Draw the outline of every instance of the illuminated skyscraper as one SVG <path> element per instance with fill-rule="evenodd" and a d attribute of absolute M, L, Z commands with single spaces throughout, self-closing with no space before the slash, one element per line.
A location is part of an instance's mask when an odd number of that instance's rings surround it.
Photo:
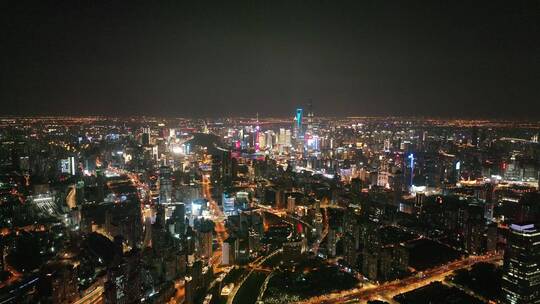
<path fill-rule="evenodd" d="M 504 303 L 513 304 L 540 303 L 540 232 L 533 224 L 523 225 L 511 224 L 504 260 L 502 287 L 504 296 L 503 297 Z"/>
<path fill-rule="evenodd" d="M 308 151 L 315 151 L 319 150 L 320 140 L 318 134 L 317 135 L 318 128 L 315 124 L 314 119 L 314 114 L 312 104 L 310 101 L 309 105 L 309 109 L 307 115 L 307 121 L 303 136 L 304 140 L 304 149 Z"/>
<path fill-rule="evenodd" d="M 230 194 L 231 193 L 225 192 L 222 195 L 222 203 L 223 211 L 226 215 L 230 215 L 234 214 L 236 210 L 235 207 L 235 197 Z"/>
<path fill-rule="evenodd" d="M 269 149 L 272 149 L 275 143 L 274 136 L 275 138 L 275 135 L 273 131 L 269 130 L 264 133 L 265 141 L 265 147 Z"/>
<path fill-rule="evenodd" d="M 239 248 L 238 239 L 237 239 L 233 237 L 229 237 L 228 239 L 223 242 L 222 249 L 222 264 L 225 265 L 232 265 L 236 263 Z"/>
<path fill-rule="evenodd" d="M 186 226 L 185 221 L 185 204 L 183 203 L 175 203 L 175 208 L 172 215 L 172 219 L 174 227 L 174 234 L 178 235 L 178 237 L 184 238 Z"/>
<path fill-rule="evenodd" d="M 302 128 L 303 110 L 304 109 L 298 108 L 296 111 L 296 126 L 300 131 Z"/>
<path fill-rule="evenodd" d="M 224 187 L 226 188 L 230 186 L 232 182 L 232 164 L 231 155 L 230 151 L 222 148 L 217 148 L 215 152 L 212 155 L 212 177 L 211 177 L 215 192 L 221 194 L 221 188 Z"/>
<path fill-rule="evenodd" d="M 151 142 L 151 131 L 149 127 L 145 127 L 144 129 L 143 127 L 143 132 L 141 136 L 141 141 L 142 145 L 146 146 L 150 144 Z"/>
<path fill-rule="evenodd" d="M 303 137 L 303 131 L 302 127 L 303 119 L 303 109 L 299 108 L 296 110 L 296 114 L 294 118 L 293 133 L 294 138 L 297 140 L 304 138 Z"/>
<path fill-rule="evenodd" d="M 279 145 L 282 147 L 287 147 L 291 145 L 291 133 L 290 129 L 280 128 L 279 135 Z"/>
<path fill-rule="evenodd" d="M 292 213 L 294 213 L 295 209 L 295 204 L 296 200 L 295 197 L 291 196 L 288 196 L 287 199 L 287 212 Z"/>
<path fill-rule="evenodd" d="M 160 193 L 160 197 L 159 202 L 162 203 L 170 203 L 172 198 L 172 189 L 171 172 L 171 168 L 167 166 L 161 166 L 159 172 Z"/>
<path fill-rule="evenodd" d="M 71 175 L 75 175 L 77 171 L 75 157 L 71 156 L 69 157 L 60 161 L 61 165 L 61 171 L 62 173 L 66 173 Z"/>
<path fill-rule="evenodd" d="M 409 181 L 409 187 L 412 188 L 413 184 L 414 172 L 415 158 L 413 153 L 410 153 L 407 158 L 409 161 L 409 165 L 408 165 L 410 170 Z"/>
<path fill-rule="evenodd" d="M 307 117 L 307 121 L 306 132 L 308 132 L 311 134 L 313 134 L 313 116 L 314 116 L 312 103 L 310 101 L 309 103 Z"/>
<path fill-rule="evenodd" d="M 211 259 L 213 252 L 212 244 L 213 246 L 213 231 L 214 229 L 212 221 L 203 221 L 200 225 L 198 233 L 199 237 L 200 249 L 199 254 L 201 258 L 206 259 Z"/>

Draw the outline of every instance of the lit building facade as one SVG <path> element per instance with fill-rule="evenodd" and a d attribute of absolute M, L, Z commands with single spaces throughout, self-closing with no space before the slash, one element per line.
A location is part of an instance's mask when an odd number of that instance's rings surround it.
<path fill-rule="evenodd" d="M 530 303 L 528 304 L 540 303 L 540 231 L 533 224 L 523 225 L 512 224 L 510 230 L 507 246 L 504 259 L 504 264 L 502 286 L 504 296 L 503 297 L 504 303 L 513 304 L 521 304 Z"/>

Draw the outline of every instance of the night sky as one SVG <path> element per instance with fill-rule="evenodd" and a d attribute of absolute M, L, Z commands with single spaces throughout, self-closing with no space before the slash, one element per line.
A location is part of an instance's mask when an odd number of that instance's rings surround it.
<path fill-rule="evenodd" d="M 251 115 L 278 116 L 292 115 L 297 106 L 304 106 L 311 100 L 317 115 L 403 115 L 461 117 L 499 117 L 540 119 L 540 1 L 337 1 L 193 1 L 189 3 L 182 1 L 36 1 L 2 0 L 0 6 L 0 114 L 51 114 L 160 115 L 184 117 L 205 117 Z"/>

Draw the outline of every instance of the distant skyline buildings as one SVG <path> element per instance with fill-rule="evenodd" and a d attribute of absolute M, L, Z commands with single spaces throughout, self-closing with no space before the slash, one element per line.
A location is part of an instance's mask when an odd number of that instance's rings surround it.
<path fill-rule="evenodd" d="M 442 272 L 450 274 L 445 281 L 472 267 L 471 276 L 487 261 L 495 279 L 504 280 L 507 293 L 516 299 L 529 297 L 537 280 L 536 230 L 516 223 L 540 221 L 538 184 L 540 147 L 537 140 L 540 122 L 488 120 L 350 117 L 346 118 L 327 117 L 316 108 L 299 101 L 284 118 L 254 116 L 212 119 L 152 117 L 0 117 L 0 166 L 5 177 L 0 184 L 3 203 L 0 221 L 9 237 L 4 239 L 4 271 L 17 267 L 20 243 L 32 234 L 49 237 L 49 242 L 32 242 L 35 256 L 42 255 L 46 265 L 36 266 L 45 277 L 52 265 L 57 271 L 53 283 L 37 295 L 29 290 L 19 297 L 28 299 L 42 296 L 48 288 L 56 298 L 96 296 L 111 302 L 128 297 L 174 298 L 176 302 L 201 303 L 199 299 L 214 296 L 237 298 L 241 303 L 254 303 L 256 299 L 246 301 L 244 290 L 258 288 L 242 282 L 260 274 L 260 289 L 268 301 L 279 292 L 287 304 L 289 289 L 272 287 L 283 283 L 277 270 L 292 274 L 305 262 L 312 265 L 308 271 L 321 278 L 321 285 L 345 292 L 324 294 L 339 303 L 361 292 L 355 282 L 358 273 L 372 281 L 374 293 L 381 294 L 396 279 L 403 280 L 395 294 L 408 295 L 409 282 L 421 282 L 413 292 L 419 292 Z M 108 245 L 114 246 L 116 254 L 110 261 L 105 254 L 91 258 L 84 253 Z M 17 234 L 12 227 L 24 227 L 35 221 L 45 230 Z M 335 282 L 326 275 L 348 276 L 353 285 L 332 287 Z M 67 262 L 65 252 L 80 268 L 61 268 L 57 262 Z M 108 262 L 102 275 L 92 275 L 93 265 L 103 265 L 100 260 Z M 17 280 L 32 280 L 34 272 L 22 270 Z M 54 282 L 73 282 L 78 289 L 64 289 Z M 87 239 L 79 250 L 68 245 L 81 238 Z M 212 289 L 213 280 L 231 283 Z M 254 266 L 242 277 L 236 271 Z M 263 275 L 270 277 L 265 291 Z M 453 289 L 452 299 L 463 296 Z M 314 282 L 303 270 L 299 275 Z M 533 231 L 524 238 L 519 231 Z M 507 259 L 500 267 L 505 250 Z M 297 119 L 297 108 L 303 117 Z"/>

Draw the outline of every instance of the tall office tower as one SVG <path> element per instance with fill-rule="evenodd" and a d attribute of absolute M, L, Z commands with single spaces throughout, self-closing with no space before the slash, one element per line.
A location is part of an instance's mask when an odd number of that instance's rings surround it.
<path fill-rule="evenodd" d="M 37 286 L 37 294 L 41 303 L 73 303 L 78 297 L 77 271 L 72 263 L 60 262 L 55 262 L 51 263 L 48 263 L 41 268 L 40 282 Z M 15 303 L 18 301 L 12 297 L 8 302 Z M 30 301 L 20 301 L 23 302 L 32 302 Z"/>
<path fill-rule="evenodd" d="M 494 212 L 494 208 L 495 204 L 493 199 L 494 193 L 494 185 L 488 182 L 485 186 L 485 205 L 484 218 L 489 221 L 491 222 L 493 219 Z"/>
<path fill-rule="evenodd" d="M 156 205 L 156 213 L 154 225 L 159 227 L 160 229 L 165 230 L 166 230 L 166 207 L 162 205 Z"/>
<path fill-rule="evenodd" d="M 540 303 L 540 231 L 532 224 L 513 224 L 510 228 L 504 260 L 502 284 L 504 303 L 513 304 L 529 304 Z"/>
<path fill-rule="evenodd" d="M 357 261 L 357 257 L 358 255 L 356 247 L 356 242 L 355 238 L 351 233 L 347 232 L 346 232 L 343 237 L 343 257 L 346 262 L 352 267 L 356 267 Z"/>
<path fill-rule="evenodd" d="M 361 230 L 362 240 L 363 244 L 362 249 L 362 272 L 365 276 L 371 280 L 377 280 L 380 276 L 378 265 L 380 260 L 381 244 L 379 230 L 378 226 L 375 222 L 371 221 L 365 221 L 362 225 Z"/>
<path fill-rule="evenodd" d="M 221 190 L 222 186 L 226 188 L 232 184 L 232 164 L 231 153 L 229 150 L 218 148 L 212 155 L 212 177 L 211 177 L 215 192 L 220 194 L 223 192 L 219 190 Z"/>
<path fill-rule="evenodd" d="M 479 127 L 475 126 L 471 129 L 471 145 L 475 146 L 476 148 L 478 145 L 478 137 L 479 139 L 478 132 L 478 128 Z"/>
<path fill-rule="evenodd" d="M 103 202 L 105 198 L 105 184 L 106 180 L 103 169 L 97 169 L 96 172 L 96 179 L 97 197 L 96 199 L 98 203 L 99 203 Z"/>
<path fill-rule="evenodd" d="M 140 252 L 137 250 L 132 250 L 123 256 L 114 266 L 109 269 L 105 286 L 104 297 L 104 303 L 110 304 L 123 303 L 132 303 L 139 302 L 141 297 L 141 286 L 142 282 L 141 273 L 141 269 Z"/>
<path fill-rule="evenodd" d="M 258 139 L 257 142 L 258 146 L 256 146 L 256 150 L 266 149 L 267 145 L 266 138 L 266 134 L 262 132 L 258 132 L 258 136 L 257 134 Z"/>
<path fill-rule="evenodd" d="M 318 240 L 322 237 L 323 225 L 323 220 L 322 215 L 319 211 L 318 213 L 315 213 L 315 216 L 313 221 L 313 225 L 316 231 L 316 235 Z"/>
<path fill-rule="evenodd" d="M 274 145 L 274 132 L 271 130 L 269 130 L 264 133 L 265 137 L 265 147 L 269 149 L 272 149 Z"/>
<path fill-rule="evenodd" d="M 359 218 L 358 213 L 354 210 L 359 210 L 355 208 L 348 208 L 348 209 L 343 218 L 343 225 L 344 233 L 350 234 L 353 239 L 354 247 L 353 245 L 354 250 L 358 250 L 360 248 L 360 244 L 361 238 L 360 231 Z"/>
<path fill-rule="evenodd" d="M 248 246 L 249 250 L 253 252 L 257 252 L 260 251 L 261 247 L 261 242 L 260 244 L 261 238 L 261 234 L 254 228 L 249 228 L 248 231 Z"/>
<path fill-rule="evenodd" d="M 213 252 L 212 244 L 213 246 L 213 231 L 214 229 L 213 222 L 209 220 L 206 220 L 201 223 L 198 233 L 199 234 L 200 246 L 200 257 L 204 259 L 211 259 Z"/>
<path fill-rule="evenodd" d="M 278 144 L 282 146 L 286 145 L 285 144 L 285 128 L 280 128 L 278 135 Z"/>
<path fill-rule="evenodd" d="M 162 203 L 170 203 L 172 199 L 172 189 L 171 172 L 171 168 L 167 166 L 161 166 L 159 170 L 160 196 L 159 202 Z"/>
<path fill-rule="evenodd" d="M 61 171 L 62 173 L 66 173 L 71 175 L 75 175 L 77 172 L 77 168 L 75 158 L 74 156 L 70 156 L 65 159 L 60 160 L 61 167 Z"/>
<path fill-rule="evenodd" d="M 329 228 L 327 238 L 327 245 L 328 257 L 335 257 L 336 255 L 336 242 L 337 244 L 336 230 L 332 228 Z"/>
<path fill-rule="evenodd" d="M 277 189 L 277 190 L 275 194 L 275 208 L 285 208 L 286 206 L 286 200 L 285 191 L 282 189 Z"/>
<path fill-rule="evenodd" d="M 180 238 L 183 238 L 185 234 L 186 225 L 185 224 L 185 204 L 183 203 L 175 203 L 175 208 L 172 215 L 171 219 L 173 220 L 174 230 L 174 234 Z"/>
<path fill-rule="evenodd" d="M 413 184 L 415 165 L 415 161 L 416 159 L 413 153 L 411 153 L 407 156 L 408 164 L 406 163 L 407 169 L 408 167 L 407 174 L 407 180 L 409 188 L 410 189 L 412 188 Z"/>
<path fill-rule="evenodd" d="M 303 147 L 305 151 L 315 151 L 319 150 L 320 142 L 319 136 L 317 134 L 317 129 L 314 123 L 314 116 L 312 104 L 310 101 L 306 121 L 306 125 L 303 131 L 303 143 L 304 147 Z"/>
<path fill-rule="evenodd" d="M 152 246 L 152 221 L 150 217 L 146 218 L 145 217 L 144 226 L 144 233 L 143 244 L 143 248 L 150 247 Z"/>
<path fill-rule="evenodd" d="M 283 263 L 287 265 L 293 265 L 301 256 L 305 251 L 305 242 L 303 238 L 298 235 L 295 235 L 287 241 L 283 243 Z"/>
<path fill-rule="evenodd" d="M 233 237 L 229 237 L 223 242 L 222 249 L 222 264 L 225 265 L 234 265 L 236 262 L 237 257 L 239 248 L 239 244 L 238 239 L 237 239 Z"/>
<path fill-rule="evenodd" d="M 303 131 L 302 127 L 303 119 L 303 109 L 299 108 L 296 110 L 296 114 L 294 118 L 294 123 L 293 128 L 294 132 L 294 136 L 296 140 L 303 138 Z"/>
<path fill-rule="evenodd" d="M 314 118 L 313 107 L 311 100 L 309 103 L 307 117 L 307 126 L 306 131 L 310 133 L 311 134 L 313 134 L 313 116 Z"/>
<path fill-rule="evenodd" d="M 142 145 L 149 145 L 151 142 L 151 134 L 150 136 L 151 131 L 149 127 L 145 127 L 144 129 L 143 127 L 143 132 L 141 136 L 141 141 Z"/>
<path fill-rule="evenodd" d="M 292 213 L 294 213 L 295 209 L 295 204 L 296 200 L 295 197 L 291 196 L 288 196 L 287 199 L 287 212 Z"/>
<path fill-rule="evenodd" d="M 201 249 L 199 253 L 200 253 L 200 257 L 203 259 L 209 259 L 211 258 L 213 253 L 212 246 L 212 231 L 201 231 L 199 234 L 200 243 L 200 247 Z"/>
<path fill-rule="evenodd" d="M 387 139 L 384 139 L 383 148 L 383 152 L 389 152 L 391 148 L 391 141 L 388 137 Z"/>
<path fill-rule="evenodd" d="M 486 235 L 485 239 L 486 243 L 486 250 L 487 252 L 491 252 L 497 250 L 497 244 L 498 238 L 497 240 L 498 234 L 498 223 L 494 222 L 490 222 L 487 227 Z"/>
<path fill-rule="evenodd" d="M 291 136 L 291 131 L 290 129 L 286 129 L 284 135 L 284 145 L 287 146 L 291 146 L 291 140 L 292 134 Z"/>
<path fill-rule="evenodd" d="M 235 202 L 236 200 L 234 196 L 227 192 L 223 192 L 222 197 L 222 204 L 223 212 L 227 215 L 232 215 L 236 213 Z"/>
<path fill-rule="evenodd" d="M 250 202 L 249 193 L 244 191 L 240 191 L 236 193 L 236 203 L 240 208 L 244 209 L 248 209 L 250 206 Z"/>

